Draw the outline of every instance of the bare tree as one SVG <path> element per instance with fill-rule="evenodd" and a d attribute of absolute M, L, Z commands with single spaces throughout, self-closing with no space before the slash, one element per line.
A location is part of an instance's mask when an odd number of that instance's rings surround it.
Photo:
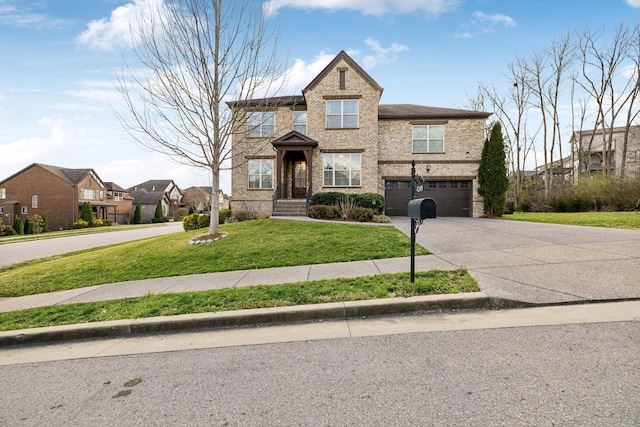
<path fill-rule="evenodd" d="M 636 25 L 630 38 L 629 57 L 632 63 L 628 87 L 630 87 L 625 125 L 625 130 L 624 135 L 620 169 L 620 177 L 624 179 L 625 175 L 629 137 L 630 137 L 631 127 L 640 113 L 640 109 L 638 105 L 637 106 L 640 92 L 640 25 Z"/>
<path fill-rule="evenodd" d="M 234 122 L 224 100 L 245 100 L 275 94 L 281 87 L 286 63 L 277 59 L 278 46 L 276 31 L 270 31 L 258 2 L 250 0 L 167 0 L 156 2 L 142 15 L 138 24 L 139 32 L 133 33 L 132 42 L 135 57 L 144 71 L 127 64 L 119 79 L 119 89 L 123 97 L 126 113 L 116 113 L 122 124 L 135 141 L 152 150 L 167 155 L 175 162 L 210 170 L 212 183 L 210 234 L 218 233 L 218 198 L 220 186 L 220 173 L 230 156 L 231 134 L 244 127 L 242 123 Z"/>

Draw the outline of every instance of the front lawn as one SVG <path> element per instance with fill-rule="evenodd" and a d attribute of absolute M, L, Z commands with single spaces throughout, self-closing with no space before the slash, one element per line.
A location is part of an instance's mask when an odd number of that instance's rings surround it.
<path fill-rule="evenodd" d="M 503 218 L 510 220 L 574 225 L 615 228 L 636 229 L 640 228 L 640 213 L 636 212 L 590 212 L 568 213 L 527 213 L 517 212 L 511 215 L 504 215 Z"/>

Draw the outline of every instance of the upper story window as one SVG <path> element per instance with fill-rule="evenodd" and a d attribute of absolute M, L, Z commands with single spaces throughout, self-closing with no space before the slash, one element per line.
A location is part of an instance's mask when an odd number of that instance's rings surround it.
<path fill-rule="evenodd" d="M 412 151 L 415 153 L 440 153 L 444 152 L 444 125 L 414 125 L 412 129 Z"/>
<path fill-rule="evenodd" d="M 6 199 L 6 188 L 0 188 L 0 199 Z"/>
<path fill-rule="evenodd" d="M 358 110 L 359 104 L 358 100 L 326 100 L 326 118 L 327 128 L 358 128 Z"/>
<path fill-rule="evenodd" d="M 307 111 L 293 111 L 293 130 L 298 132 L 306 136 L 307 128 Z"/>
<path fill-rule="evenodd" d="M 31 207 L 35 209 L 36 208 L 38 208 L 38 195 L 32 195 L 31 203 Z"/>
<path fill-rule="evenodd" d="M 270 159 L 257 159 L 255 160 L 249 160 L 248 165 L 248 189 L 273 189 L 273 168 L 274 162 Z"/>
<path fill-rule="evenodd" d="M 123 193 L 121 192 L 115 192 L 113 193 L 114 197 L 114 201 L 123 201 Z"/>
<path fill-rule="evenodd" d="M 81 199 L 86 200 L 97 200 L 99 195 L 99 194 L 98 190 L 94 189 L 81 189 Z"/>
<path fill-rule="evenodd" d="M 247 137 L 272 137 L 275 133 L 275 112 L 251 112 L 247 114 Z"/>
<path fill-rule="evenodd" d="M 361 185 L 361 154 L 357 153 L 338 153 L 334 154 L 323 154 L 323 185 L 327 187 L 355 187 Z"/>

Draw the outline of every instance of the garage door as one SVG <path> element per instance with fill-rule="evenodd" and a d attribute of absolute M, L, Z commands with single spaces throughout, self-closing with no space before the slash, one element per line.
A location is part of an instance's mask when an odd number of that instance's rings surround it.
<path fill-rule="evenodd" d="M 416 189 L 416 198 L 420 198 L 431 197 L 436 203 L 436 210 L 437 216 L 448 217 L 471 217 L 471 195 L 472 181 L 429 181 L 418 185 Z M 406 216 L 407 212 L 407 205 L 411 197 L 411 188 L 410 181 L 387 181 L 385 184 L 385 211 L 387 216 Z"/>

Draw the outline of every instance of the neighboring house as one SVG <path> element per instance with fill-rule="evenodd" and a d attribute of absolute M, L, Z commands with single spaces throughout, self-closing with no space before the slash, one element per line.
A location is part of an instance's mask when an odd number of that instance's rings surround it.
<path fill-rule="evenodd" d="M 210 200 L 211 202 L 212 187 L 202 186 L 198 187 L 194 186 L 184 190 L 184 196 L 181 203 L 186 207 L 192 208 L 196 212 L 200 213 L 209 211 L 211 205 Z M 229 209 L 229 204 L 230 198 L 221 190 L 219 190 L 218 203 L 219 210 L 225 209 Z"/>
<path fill-rule="evenodd" d="M 20 216 L 23 222 L 27 217 L 31 218 L 35 215 L 46 215 L 47 220 L 50 230 L 65 229 L 72 228 L 74 222 L 80 218 L 81 207 L 84 202 L 91 202 L 94 218 L 106 220 L 112 218 L 118 218 L 119 214 L 118 210 L 123 205 L 116 204 L 107 197 L 108 190 L 106 186 L 93 169 L 72 169 L 36 163 L 33 164 L 0 182 L 0 210 L 4 224 L 12 224 L 16 215 Z"/>
<path fill-rule="evenodd" d="M 177 214 L 177 209 L 182 206 L 182 201 L 183 193 L 173 180 L 150 180 L 129 188 L 126 190 L 132 198 L 134 205 L 141 204 L 142 210 L 142 223 L 150 222 L 154 218 L 157 205 L 159 200 L 161 203 L 164 217 L 170 217 Z"/>
<path fill-rule="evenodd" d="M 117 207 L 116 211 L 114 213 L 113 217 L 108 217 L 113 221 L 120 224 L 127 224 L 131 222 L 133 215 L 133 198 L 129 195 L 125 189 L 113 182 L 104 182 L 107 189 L 107 199 Z"/>
<path fill-rule="evenodd" d="M 283 204 L 298 199 L 304 201 L 317 192 L 337 191 L 347 193 L 376 193 L 385 196 L 386 215 L 406 215 L 407 205 L 411 197 L 411 161 L 415 161 L 416 173 L 423 181 L 418 187 L 416 197 L 431 197 L 437 202 L 437 216 L 482 216 L 483 202 L 477 191 L 477 174 L 485 137 L 485 121 L 492 113 L 404 104 L 394 105 L 379 104 L 383 89 L 343 50 L 331 62 L 302 92 L 301 96 L 278 97 L 244 101 L 228 102 L 237 123 L 244 123 L 243 132 L 234 132 L 232 142 L 232 210 L 250 210 L 265 217 L 271 215 Z"/>
<path fill-rule="evenodd" d="M 628 133 L 626 127 L 617 127 L 604 129 L 586 130 L 574 133 L 571 139 L 572 154 L 578 170 L 581 174 L 597 172 L 605 170 L 614 171 L 616 175 L 620 176 L 624 155 L 625 171 L 625 176 L 640 177 L 640 126 L 636 125 L 629 128 Z M 610 152 L 606 157 L 606 164 L 603 147 L 605 141 L 611 141 Z M 624 147 L 625 134 L 627 138 L 627 149 L 625 156 Z"/>
<path fill-rule="evenodd" d="M 570 155 L 560 160 L 554 160 L 552 164 L 547 167 L 544 164 L 537 167 L 536 166 L 535 175 L 543 180 L 546 180 L 546 177 L 552 173 L 554 180 L 565 181 L 571 182 L 572 174 L 574 170 L 572 160 Z"/>

